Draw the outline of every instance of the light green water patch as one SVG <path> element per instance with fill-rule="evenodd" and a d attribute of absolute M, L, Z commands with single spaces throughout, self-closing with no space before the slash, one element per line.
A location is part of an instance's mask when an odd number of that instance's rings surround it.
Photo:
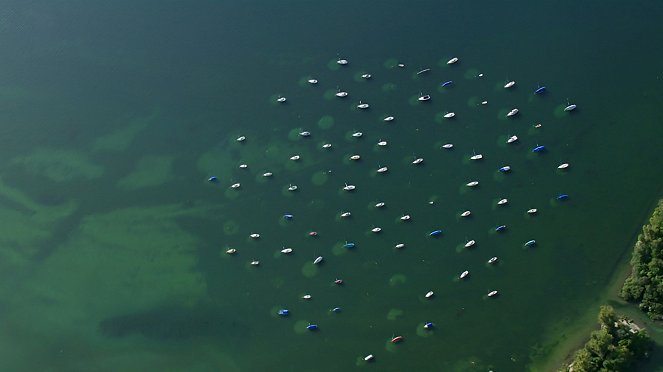
<path fill-rule="evenodd" d="M 316 171 L 311 177 L 311 183 L 316 186 L 321 186 L 325 184 L 329 181 L 329 173 L 326 171 Z"/>
<path fill-rule="evenodd" d="M 479 76 L 481 73 L 479 69 L 477 68 L 469 68 L 464 72 L 463 76 L 466 80 L 470 80 L 483 79 L 483 76 Z"/>
<path fill-rule="evenodd" d="M 65 202 L 58 205 L 41 205 L 19 190 L 8 185 L 0 178 L 0 218 L 3 222 L 0 226 L 0 267 L 9 266 L 22 266 L 28 263 L 32 257 L 39 252 L 38 247 L 39 243 L 52 237 L 53 227 L 59 221 L 69 216 L 76 210 L 77 206 L 74 201 Z"/>
<path fill-rule="evenodd" d="M 301 335 L 309 333 L 314 333 L 307 329 L 307 326 L 312 323 L 311 322 L 307 320 L 297 320 L 293 326 L 293 329 L 295 333 Z"/>
<path fill-rule="evenodd" d="M 396 58 L 390 57 L 383 62 L 382 66 L 386 69 L 391 69 L 398 68 L 399 60 Z"/>
<path fill-rule="evenodd" d="M 488 103 L 484 104 L 481 103 L 488 100 L 484 99 L 486 98 L 480 98 L 476 96 L 471 96 L 473 97 L 468 98 L 466 102 L 466 106 L 469 108 L 473 109 L 477 108 L 481 108 L 482 106 L 487 107 Z"/>
<path fill-rule="evenodd" d="M 564 108 L 568 106 L 568 102 L 567 104 L 562 104 L 555 107 L 553 111 L 553 116 L 556 118 L 562 118 L 567 117 L 574 114 L 578 109 L 571 111 L 564 111 Z"/>
<path fill-rule="evenodd" d="M 335 256 L 341 256 L 347 254 L 349 250 L 353 249 L 355 248 L 345 248 L 344 246 L 345 242 L 337 242 L 332 248 L 332 254 Z"/>
<path fill-rule="evenodd" d="M 197 161 L 197 168 L 207 177 L 214 175 L 218 177 L 221 184 L 229 186 L 237 181 L 232 181 L 232 169 L 235 168 L 235 163 L 228 154 L 227 150 L 219 146 L 216 146 L 200 155 Z"/>
<path fill-rule="evenodd" d="M 302 267 L 301 270 L 302 274 L 307 278 L 311 278 L 316 276 L 319 272 L 319 267 L 311 261 L 307 261 Z"/>
<path fill-rule="evenodd" d="M 162 185 L 173 178 L 173 173 L 172 164 L 175 157 L 169 156 L 159 156 L 149 155 L 140 159 L 136 165 L 134 171 L 121 179 L 117 182 L 117 186 L 122 189 L 131 190 Z"/>
<path fill-rule="evenodd" d="M 425 338 L 433 336 L 435 333 L 435 328 L 429 329 L 424 328 L 425 324 L 425 323 L 422 322 L 417 325 L 415 331 L 416 335 L 420 337 L 424 337 Z"/>
<path fill-rule="evenodd" d="M 401 309 L 393 308 L 389 310 L 386 316 L 386 319 L 391 321 L 395 321 L 396 320 L 404 314 L 404 311 Z"/>
<path fill-rule="evenodd" d="M 398 273 L 391 276 L 388 282 L 389 285 L 393 287 L 396 286 L 404 284 L 408 281 L 406 275 L 399 273 Z"/>
<path fill-rule="evenodd" d="M 240 196 L 242 191 L 241 186 L 238 188 L 228 188 L 224 190 L 224 197 L 229 200 L 235 200 Z"/>
<path fill-rule="evenodd" d="M 327 62 L 327 68 L 332 71 L 337 71 L 341 69 L 342 68 L 346 68 L 347 66 L 348 68 L 349 62 L 348 65 L 339 65 L 341 64 L 337 63 L 338 59 L 333 59 Z"/>
<path fill-rule="evenodd" d="M 223 233 L 226 235 L 231 236 L 237 234 L 239 230 L 239 226 L 237 222 L 232 220 L 228 220 L 223 223 Z"/>
<path fill-rule="evenodd" d="M 13 312 L 12 323 L 21 325 L 34 336 L 44 334 L 60 334 L 78 331 L 85 333 L 84 337 L 95 337 L 98 333 L 98 323 L 105 318 L 151 308 L 164 302 L 181 304 L 187 306 L 197 301 L 206 291 L 206 285 L 201 275 L 194 269 L 196 264 L 195 250 L 200 242 L 180 228 L 173 219 L 184 212 L 177 205 L 148 208 L 131 208 L 117 210 L 104 214 L 86 216 L 72 233 L 70 240 L 56 250 L 45 260 L 33 268 L 33 273 L 23 284 L 21 295 L 14 298 L 10 307 Z M 41 337 L 35 337 L 34 348 L 40 347 Z"/>
<path fill-rule="evenodd" d="M 335 120 L 333 116 L 329 115 L 325 115 L 320 118 L 317 122 L 317 126 L 321 129 L 327 130 L 332 128 L 335 124 Z"/>
<path fill-rule="evenodd" d="M 126 150 L 134 141 L 139 134 L 148 126 L 155 121 L 158 116 L 158 112 L 156 109 L 152 114 L 146 117 L 141 117 L 130 120 L 129 125 L 123 127 L 105 135 L 99 137 L 92 141 L 91 150 L 95 152 L 106 151 L 118 152 Z"/>
<path fill-rule="evenodd" d="M 395 92 L 399 89 L 398 88 L 397 84 L 393 83 L 386 83 L 381 86 L 381 91 L 384 93 L 390 93 Z"/>
<path fill-rule="evenodd" d="M 12 159 L 11 163 L 23 166 L 27 173 L 33 176 L 44 176 L 56 182 L 68 182 L 77 179 L 94 179 L 102 176 L 104 172 L 104 167 L 93 163 L 86 154 L 72 150 L 50 149 L 39 149 L 28 155 L 17 157 Z"/>
<path fill-rule="evenodd" d="M 338 97 L 337 98 L 336 93 L 339 92 L 339 88 L 335 89 L 327 89 L 323 94 L 323 98 L 328 101 L 336 99 L 345 99 L 349 97 L 345 96 L 347 97 Z"/>

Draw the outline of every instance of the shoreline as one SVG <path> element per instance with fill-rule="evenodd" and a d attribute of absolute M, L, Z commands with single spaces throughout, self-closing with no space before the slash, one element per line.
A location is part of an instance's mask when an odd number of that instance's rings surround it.
<path fill-rule="evenodd" d="M 663 348 L 663 328 L 659 326 L 634 304 L 625 301 L 619 295 L 622 285 L 631 272 L 632 268 L 630 263 L 635 243 L 644 226 L 653 212 L 661 198 L 657 197 L 652 203 L 642 218 L 638 228 L 630 239 L 630 244 L 623 252 L 609 276 L 603 291 L 599 294 L 597 300 L 583 312 L 581 316 L 565 327 L 561 327 L 558 331 L 551 331 L 549 336 L 545 341 L 544 348 L 550 347 L 550 352 L 539 358 L 533 358 L 527 369 L 531 371 L 557 371 L 566 367 L 573 358 L 576 351 L 583 347 L 589 338 L 592 331 L 598 329 L 596 318 L 601 305 L 610 304 L 618 313 L 629 316 L 633 322 L 647 330 L 647 332 L 657 348 Z M 557 338 L 561 333 L 562 339 Z"/>

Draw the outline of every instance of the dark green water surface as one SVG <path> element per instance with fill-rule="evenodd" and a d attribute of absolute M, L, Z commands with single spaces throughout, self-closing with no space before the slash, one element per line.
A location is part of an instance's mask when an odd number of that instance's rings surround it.
<path fill-rule="evenodd" d="M 564 1 L 538 3 L 515 1 L 331 1 L 234 1 L 3 1 L 0 13 L 0 369 L 10 371 L 364 371 L 520 371 L 548 357 L 553 345 L 600 297 L 661 190 L 663 134 L 662 2 L 650 1 L 610 1 L 593 4 Z M 339 88 L 350 92 L 344 100 L 333 96 Z M 540 84 L 548 88 L 545 95 L 532 94 Z M 579 105 L 572 113 L 562 111 L 569 102 Z M 289 318 L 275 315 L 280 308 L 290 309 Z M 419 94 L 431 94 L 431 102 L 418 102 Z M 295 249 L 290 257 L 279 253 L 284 246 Z M 355 108 L 360 100 L 370 104 L 368 111 Z M 504 115 L 514 107 L 521 111 L 512 119 Z M 514 145 L 504 143 L 511 134 L 520 137 Z M 427 236 L 434 229 L 444 230 L 438 239 Z M 317 333 L 305 330 L 309 322 L 319 325 Z M 545 153 L 531 153 L 536 145 L 546 145 Z M 346 183 L 356 185 L 354 193 L 341 190 Z M 534 248 L 522 247 L 530 238 L 539 242 Z M 346 67 L 335 63 L 339 56 L 350 60 Z M 396 334 L 404 337 L 402 344 L 389 343 Z M 497 171 L 502 165 L 512 166 L 509 175 Z M 475 179 L 481 183 L 473 190 L 464 185 Z M 462 246 L 471 238 L 477 242 L 470 250 Z M 362 361 L 367 354 L 376 355 L 373 364 Z M 530 207 L 540 210 L 536 217 L 525 214 Z M 493 230 L 502 223 L 509 228 L 501 234 Z M 485 263 L 492 256 L 500 257 L 496 266 Z M 449 111 L 457 113 L 452 121 L 441 117 Z M 352 218 L 340 219 L 341 211 L 352 211 Z M 518 83 L 510 90 L 502 88 L 511 79 Z M 461 60 L 451 67 L 445 62 L 454 56 Z M 288 98 L 284 105 L 274 102 L 280 94 Z M 317 255 L 326 258 L 321 265 L 312 265 Z M 438 87 L 445 80 L 455 81 L 450 88 Z M 465 269 L 471 273 L 464 281 L 457 278 Z M 570 163 L 567 171 L 556 170 L 560 163 Z M 419 166 L 410 164 L 417 156 L 425 159 Z M 569 194 L 566 202 L 555 200 L 558 194 Z M 357 243 L 354 249 L 342 248 L 346 241 Z M 484 160 L 468 160 L 479 152 Z M 450 141 L 454 150 L 440 149 Z M 218 184 L 205 181 L 214 174 Z"/>

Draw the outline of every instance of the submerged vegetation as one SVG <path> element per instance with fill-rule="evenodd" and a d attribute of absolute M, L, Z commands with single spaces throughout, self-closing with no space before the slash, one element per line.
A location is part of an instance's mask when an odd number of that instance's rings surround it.
<path fill-rule="evenodd" d="M 600 329 L 592 333 L 590 338 L 583 348 L 577 351 L 572 362 L 566 370 L 576 372 L 609 371 L 625 371 L 638 360 L 647 357 L 650 346 L 650 340 L 646 332 L 638 327 L 627 319 L 618 317 L 611 306 L 602 306 L 598 318 Z"/>
<path fill-rule="evenodd" d="M 653 319 L 663 319 L 663 198 L 658 204 L 651 217 L 648 224 L 644 225 L 636 243 L 631 261 L 632 273 L 626 280 L 623 286 L 621 294 L 624 299 L 633 302 L 639 302 L 640 309 L 644 311 Z"/>

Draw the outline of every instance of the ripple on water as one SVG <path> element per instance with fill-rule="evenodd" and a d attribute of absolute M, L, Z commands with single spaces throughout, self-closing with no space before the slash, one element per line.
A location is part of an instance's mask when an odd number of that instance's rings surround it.
<path fill-rule="evenodd" d="M 327 68 L 332 71 L 336 71 L 340 69 L 342 66 L 337 63 L 337 59 L 332 59 L 334 60 L 330 60 L 327 64 Z"/>
<path fill-rule="evenodd" d="M 399 60 L 396 58 L 391 57 L 391 58 L 386 59 L 383 63 L 383 67 L 387 69 L 390 69 L 397 68 L 399 63 Z"/>
<path fill-rule="evenodd" d="M 472 80 L 478 78 L 479 73 L 480 75 L 480 70 L 476 68 L 468 68 L 463 75 L 466 80 Z"/>

